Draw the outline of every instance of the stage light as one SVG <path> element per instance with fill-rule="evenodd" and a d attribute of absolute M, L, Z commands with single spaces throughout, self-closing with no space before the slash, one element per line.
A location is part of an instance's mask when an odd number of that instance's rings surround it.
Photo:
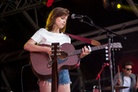
<path fill-rule="evenodd" d="M 121 4 L 117 4 L 117 9 L 121 9 Z"/>
<path fill-rule="evenodd" d="M 3 41 L 7 40 L 7 36 L 4 34 L 0 34 L 0 39 L 5 40 Z"/>
<path fill-rule="evenodd" d="M 112 1 L 108 0 L 103 0 L 103 7 L 106 9 L 117 9 L 117 10 L 122 8 L 122 0 L 110 0 Z"/>
<path fill-rule="evenodd" d="M 111 2 L 112 8 L 118 10 L 122 8 L 122 1 L 120 0 L 115 1 Z"/>
<path fill-rule="evenodd" d="M 7 38 L 8 37 L 4 36 L 3 40 L 6 40 Z"/>
<path fill-rule="evenodd" d="M 52 6 L 52 5 L 54 1 L 55 0 L 43 0 L 42 3 L 48 7 Z"/>

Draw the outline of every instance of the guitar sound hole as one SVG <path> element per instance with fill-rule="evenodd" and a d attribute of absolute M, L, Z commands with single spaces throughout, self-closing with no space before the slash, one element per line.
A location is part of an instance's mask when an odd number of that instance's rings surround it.
<path fill-rule="evenodd" d="M 64 59 L 69 55 L 63 51 L 61 51 L 59 56 L 57 57 L 61 59 Z"/>

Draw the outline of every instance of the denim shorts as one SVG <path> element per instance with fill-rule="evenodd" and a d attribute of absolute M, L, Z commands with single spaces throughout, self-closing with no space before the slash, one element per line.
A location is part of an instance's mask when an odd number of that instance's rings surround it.
<path fill-rule="evenodd" d="M 63 69 L 62 71 L 61 69 L 58 75 L 59 75 L 59 79 L 58 82 L 59 80 L 59 85 L 70 84 L 71 82 L 69 74 L 69 70 L 67 69 Z M 52 82 L 52 80 L 50 79 L 46 80 L 49 82 Z"/>

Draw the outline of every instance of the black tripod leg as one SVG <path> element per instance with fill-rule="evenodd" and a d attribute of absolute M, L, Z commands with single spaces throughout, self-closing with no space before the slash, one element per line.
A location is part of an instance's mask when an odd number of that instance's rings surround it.
<path fill-rule="evenodd" d="M 3 85 L 1 86 L 1 90 L 7 90 L 7 92 L 13 92 L 11 89 L 10 85 L 2 69 L 1 72 L 2 81 L 4 81 L 4 82 L 6 86 L 7 87 L 3 87 Z"/>

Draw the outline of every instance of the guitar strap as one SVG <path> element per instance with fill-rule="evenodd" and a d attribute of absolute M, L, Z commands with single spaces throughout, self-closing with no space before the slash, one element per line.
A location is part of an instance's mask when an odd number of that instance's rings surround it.
<path fill-rule="evenodd" d="M 83 37 L 71 34 L 67 33 L 64 33 L 67 35 L 73 38 L 81 41 L 92 45 L 101 45 L 101 43 L 95 40 L 93 40 Z"/>

